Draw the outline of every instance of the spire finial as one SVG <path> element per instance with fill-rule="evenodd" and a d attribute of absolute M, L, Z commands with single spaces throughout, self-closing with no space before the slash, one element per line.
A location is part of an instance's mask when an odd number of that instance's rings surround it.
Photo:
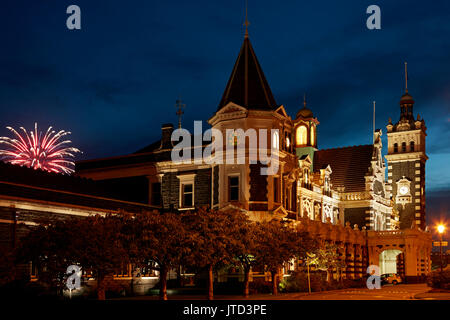
<path fill-rule="evenodd" d="M 178 128 L 182 129 L 181 124 L 181 120 L 182 116 L 184 113 L 182 109 L 185 108 L 186 105 L 182 103 L 182 101 L 179 97 L 176 101 L 175 107 L 177 108 L 176 115 L 177 113 L 178 119 Z"/>
<path fill-rule="evenodd" d="M 306 93 L 304 93 L 304 96 L 303 103 L 305 109 L 307 104 L 306 99 Z"/>
<path fill-rule="evenodd" d="M 407 62 L 403 63 L 405 64 L 405 92 L 408 93 L 408 75 L 407 66 Z"/>
<path fill-rule="evenodd" d="M 248 0 L 246 0 L 245 11 L 245 21 L 243 25 L 245 26 L 245 38 L 248 38 L 248 27 L 250 24 L 248 20 Z"/>

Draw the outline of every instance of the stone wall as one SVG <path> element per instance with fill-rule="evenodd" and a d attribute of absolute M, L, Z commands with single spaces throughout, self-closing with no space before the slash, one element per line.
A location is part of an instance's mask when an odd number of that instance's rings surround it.
<path fill-rule="evenodd" d="M 162 193 L 163 207 L 166 211 L 172 209 L 177 210 L 179 206 L 179 194 L 180 182 L 177 176 L 177 172 L 170 172 L 165 174 L 162 178 Z"/>
<path fill-rule="evenodd" d="M 194 187 L 195 193 L 194 205 L 197 207 L 206 206 L 210 206 L 211 202 L 211 190 L 212 178 L 211 169 L 202 169 L 197 171 L 197 175 L 195 177 L 195 183 Z"/>

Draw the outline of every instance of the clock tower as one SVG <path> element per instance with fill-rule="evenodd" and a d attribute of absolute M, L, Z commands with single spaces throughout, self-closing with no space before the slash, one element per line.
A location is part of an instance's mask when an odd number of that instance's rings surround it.
<path fill-rule="evenodd" d="M 406 84 L 406 89 L 400 101 L 400 120 L 394 124 L 390 118 L 387 126 L 388 148 L 388 153 L 386 156 L 388 163 L 388 182 L 391 188 L 394 206 L 399 213 L 400 230 L 417 226 L 424 230 L 425 228 L 425 164 L 428 158 L 425 151 L 426 129 L 425 122 L 418 114 L 416 119 L 413 112 L 414 100 L 408 91 L 407 82 L 407 66 L 405 62 Z"/>

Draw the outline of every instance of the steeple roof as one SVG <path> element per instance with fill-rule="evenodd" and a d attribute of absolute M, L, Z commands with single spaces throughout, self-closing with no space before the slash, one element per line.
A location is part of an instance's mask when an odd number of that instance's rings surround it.
<path fill-rule="evenodd" d="M 276 102 L 253 49 L 248 36 L 246 36 L 243 43 L 221 100 L 218 109 L 219 110 L 230 102 L 232 102 L 248 109 L 263 110 L 274 110 L 278 107 Z"/>

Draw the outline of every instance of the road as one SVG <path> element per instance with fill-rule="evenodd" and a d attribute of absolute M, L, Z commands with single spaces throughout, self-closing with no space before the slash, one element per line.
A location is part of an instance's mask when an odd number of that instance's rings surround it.
<path fill-rule="evenodd" d="M 442 300 L 449 299 L 450 293 L 433 296 L 435 295 L 425 294 L 431 289 L 425 284 L 400 284 L 398 285 L 386 285 L 379 289 L 370 290 L 365 288 L 336 290 L 321 292 L 313 292 L 312 294 L 302 293 L 291 293 L 281 294 L 274 296 L 268 294 L 252 295 L 247 299 L 241 296 L 235 296 L 215 295 L 214 300 L 407 300 L 414 299 L 414 296 L 422 294 L 424 300 Z M 205 295 L 169 295 L 169 300 L 205 300 Z M 136 297 L 120 298 L 120 300 L 157 300 L 158 296 L 140 296 Z"/>
<path fill-rule="evenodd" d="M 310 294 L 290 294 L 282 295 L 274 299 L 287 300 L 407 300 L 414 299 L 415 295 L 429 291 L 431 289 L 425 284 L 400 284 L 395 286 L 391 285 L 384 286 L 380 289 L 375 289 L 371 290 L 364 288 L 352 289 L 348 289 L 314 293 Z"/>

